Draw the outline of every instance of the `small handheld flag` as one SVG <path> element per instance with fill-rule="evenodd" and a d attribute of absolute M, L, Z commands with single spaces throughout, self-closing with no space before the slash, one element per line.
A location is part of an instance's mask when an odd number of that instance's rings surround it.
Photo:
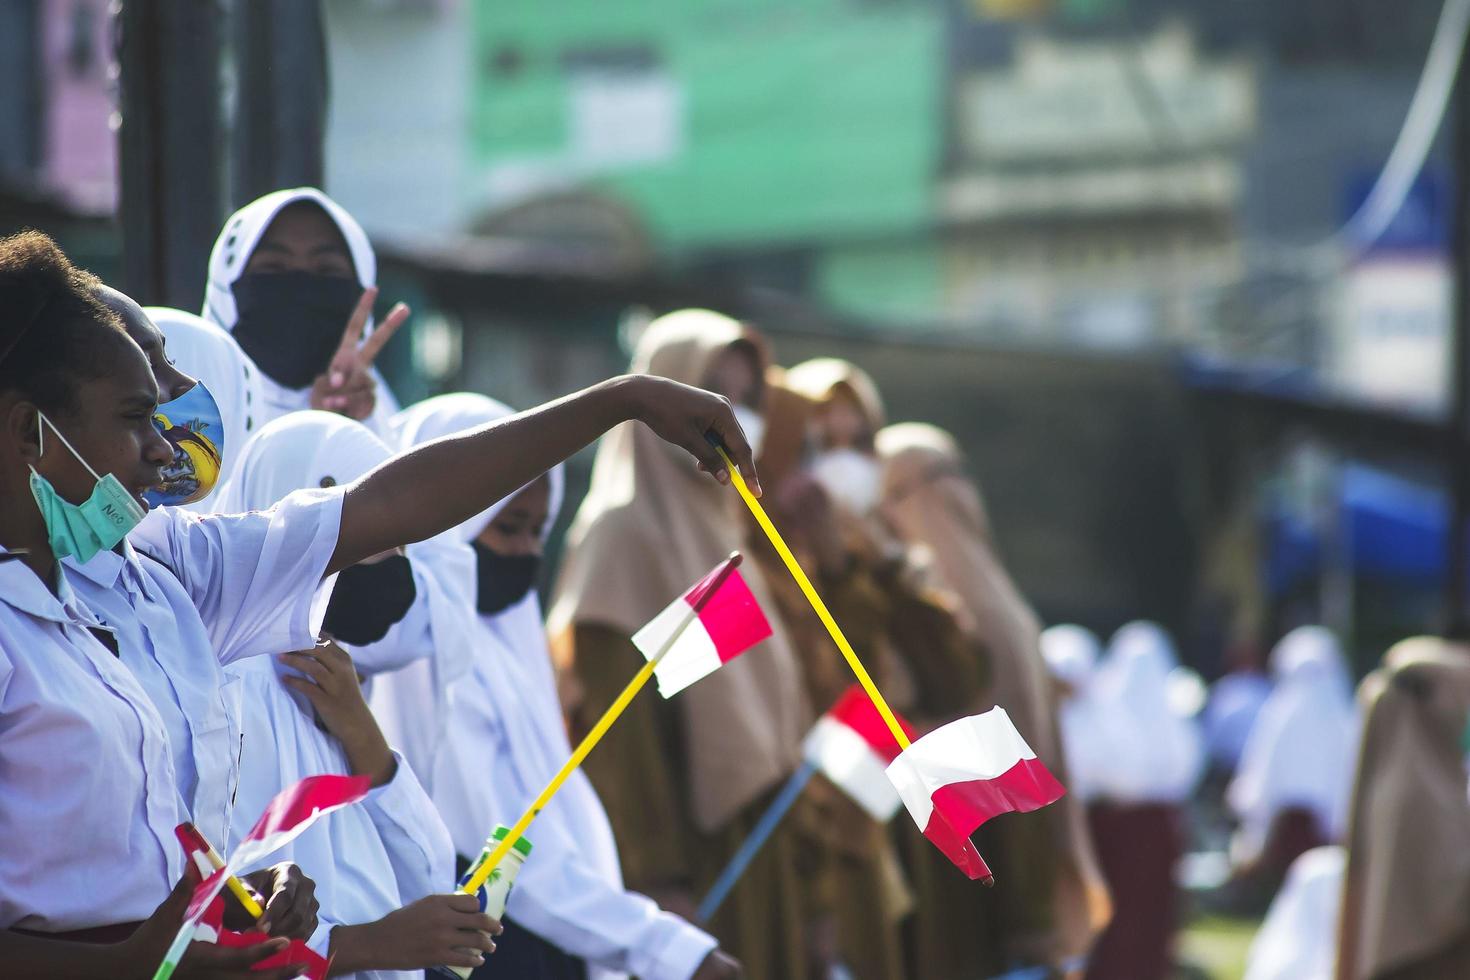
<path fill-rule="evenodd" d="M 324 980 L 330 970 L 331 961 L 317 953 L 300 939 L 292 939 L 283 949 L 252 964 L 251 972 L 265 971 L 280 967 L 295 966 L 301 970 L 299 976 L 312 980 Z M 270 938 L 261 932 L 238 933 L 223 927 L 223 903 L 221 897 L 215 897 L 196 928 L 194 939 L 230 948 L 243 948 L 265 942 Z"/>
<path fill-rule="evenodd" d="M 901 751 L 888 732 L 873 703 L 858 685 L 853 685 L 815 725 L 803 743 L 803 764 L 794 772 L 731 859 L 698 907 L 698 922 L 705 923 L 711 919 L 814 775 L 819 772 L 841 789 L 878 822 L 887 823 L 902 804 L 885 773 L 885 768 Z M 913 731 L 905 720 L 896 716 L 905 733 Z"/>
<path fill-rule="evenodd" d="M 738 570 L 722 565 L 693 586 L 630 638 L 647 660 L 655 661 L 654 672 L 660 694 L 668 698 L 711 673 L 772 633 L 769 624 Z M 723 575 L 722 585 L 715 581 Z"/>
<path fill-rule="evenodd" d="M 804 759 L 846 793 L 876 821 L 886 824 L 900 808 L 901 801 L 884 770 L 903 751 L 888 730 L 873 704 L 858 685 L 853 685 L 815 725 L 803 743 Z M 912 737 L 913 729 L 902 717 L 896 716 L 903 731 Z"/>
<path fill-rule="evenodd" d="M 666 659 L 680 649 L 681 664 L 667 682 L 670 688 L 664 691 L 665 679 L 660 677 L 660 688 L 666 697 L 696 681 L 771 634 L 769 625 L 737 571 L 743 557 L 736 551 L 638 633 L 648 645 L 650 636 L 659 637 L 655 651 L 640 647 L 647 660 L 573 752 L 571 756 L 495 848 L 460 887 L 461 892 L 473 896 L 556 793 L 589 754 Z M 706 639 L 687 645 L 681 645 L 682 636 L 698 621 Z M 663 618 L 675 610 L 672 626 Z M 649 629 L 663 621 L 652 635 Z M 703 623 L 707 609 L 711 619 Z"/>
<path fill-rule="evenodd" d="M 154 980 L 168 980 L 178 965 L 190 942 L 196 938 L 199 926 L 235 868 L 249 866 L 293 840 L 323 815 L 361 800 L 371 788 L 371 779 L 366 776 L 321 775 L 306 778 L 283 790 L 272 799 L 257 822 L 223 866 L 208 873 L 213 864 L 204 851 L 194 848 L 191 855 L 210 866 L 200 868 L 207 877 L 195 888 L 182 925 L 154 976 Z"/>
<path fill-rule="evenodd" d="M 719 454 L 734 487 L 782 560 L 785 566 L 844 657 L 896 742 L 904 750 L 908 750 L 911 741 L 816 590 L 762 507 L 751 491 L 716 434 L 711 432 L 706 435 Z M 965 839 L 964 863 L 956 862 L 969 875 L 991 886 L 995 879 L 973 844 Z"/>
<path fill-rule="evenodd" d="M 175 827 L 175 832 L 186 853 L 196 853 L 204 855 L 212 869 L 218 872 L 226 867 L 224 859 L 203 836 L 192 823 L 184 822 Z M 263 910 L 252 894 L 235 875 L 226 875 L 225 886 L 241 904 L 252 919 L 258 921 L 263 914 Z"/>
<path fill-rule="evenodd" d="M 989 870 L 969 837 L 981 824 L 1004 812 L 1031 812 L 1059 799 L 1065 791 L 1019 734 L 1004 709 L 998 707 L 979 715 L 961 718 L 926 734 L 901 753 L 887 768 L 887 774 L 922 833 L 972 879 L 989 878 Z"/>

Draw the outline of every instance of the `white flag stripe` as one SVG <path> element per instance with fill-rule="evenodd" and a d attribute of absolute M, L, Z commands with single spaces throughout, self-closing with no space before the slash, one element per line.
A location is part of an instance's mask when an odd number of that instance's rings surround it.
<path fill-rule="evenodd" d="M 668 698 L 718 669 L 722 663 L 714 643 L 704 625 L 696 615 L 654 670 L 660 694 Z M 648 661 L 654 660 L 668 640 L 690 618 L 691 606 L 681 597 L 661 612 L 633 636 L 631 640 Z"/>
<path fill-rule="evenodd" d="M 876 821 L 885 823 L 892 818 L 901 804 L 901 800 L 885 772 L 884 760 L 863 737 L 846 724 L 824 716 L 814 726 L 803 743 L 803 758 L 852 797 Z"/>
<path fill-rule="evenodd" d="M 1024 760 L 1037 758 L 1016 729 L 1003 708 L 997 707 L 981 715 L 962 718 L 939 728 L 916 741 L 887 767 L 887 774 L 919 828 L 927 827 L 933 809 L 932 794 L 941 787 L 956 783 L 996 778 Z"/>

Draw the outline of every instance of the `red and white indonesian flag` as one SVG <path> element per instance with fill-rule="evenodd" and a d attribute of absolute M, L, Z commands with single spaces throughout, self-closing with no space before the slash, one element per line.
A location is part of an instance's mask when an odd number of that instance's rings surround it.
<path fill-rule="evenodd" d="M 277 794 L 221 870 L 214 870 L 202 852 L 188 854 L 200 868 L 205 879 L 195 888 L 182 926 L 155 975 L 156 980 L 163 980 L 172 973 L 190 942 L 197 938 L 207 939 L 216 931 L 206 923 L 202 932 L 200 926 L 229 876 L 239 869 L 249 867 L 299 836 L 321 816 L 361 800 L 371 788 L 370 776 L 319 775 L 305 778 Z"/>
<path fill-rule="evenodd" d="M 887 767 L 887 775 L 922 832 L 973 880 L 992 877 L 969 837 L 981 824 L 1005 812 L 1031 812 L 1060 798 L 1066 791 L 1034 754 L 1002 708 L 997 707 L 985 713 L 951 722 L 917 740 Z"/>
<path fill-rule="evenodd" d="M 751 646 L 771 635 L 771 627 L 738 570 L 739 556 L 735 555 L 714 569 L 635 634 L 631 640 L 647 660 L 656 662 L 654 671 L 660 694 L 667 699 L 734 659 Z"/>
<path fill-rule="evenodd" d="M 803 743 L 804 760 L 846 793 L 878 822 L 888 822 L 901 806 L 901 799 L 884 771 L 900 755 L 901 749 L 876 707 L 860 685 L 854 684 L 814 726 Z M 911 738 L 913 728 L 901 717 L 897 720 Z"/>

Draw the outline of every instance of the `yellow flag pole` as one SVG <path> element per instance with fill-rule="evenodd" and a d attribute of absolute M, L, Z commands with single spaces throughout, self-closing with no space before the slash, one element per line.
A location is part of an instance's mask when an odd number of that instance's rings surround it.
<path fill-rule="evenodd" d="M 723 446 L 716 444 L 716 448 L 735 488 L 780 556 L 783 562 L 843 655 L 863 688 L 879 712 L 901 749 L 907 749 L 911 743 L 889 706 L 794 556 L 747 485 L 743 477 Z"/>
<path fill-rule="evenodd" d="M 612 726 L 653 674 L 655 669 L 683 633 L 694 621 L 709 598 L 715 594 L 726 579 L 743 560 L 738 552 L 730 555 L 717 572 L 710 585 L 696 600 L 654 656 L 639 670 L 580 743 L 566 762 L 493 850 L 476 868 L 460 890 L 466 894 L 475 895 L 499 863 Z"/>
<path fill-rule="evenodd" d="M 179 826 L 192 840 L 196 849 L 202 852 L 212 867 L 217 871 L 226 867 L 226 861 L 213 846 L 192 823 L 186 823 Z M 227 875 L 225 881 L 227 887 L 254 921 L 258 921 L 264 913 L 260 905 L 235 875 Z"/>

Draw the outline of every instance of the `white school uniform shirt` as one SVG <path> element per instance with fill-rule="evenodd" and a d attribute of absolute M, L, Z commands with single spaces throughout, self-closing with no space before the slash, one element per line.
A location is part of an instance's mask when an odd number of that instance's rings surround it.
<path fill-rule="evenodd" d="M 103 624 L 114 631 L 119 657 L 151 699 L 167 731 L 181 804 L 205 838 L 220 849 L 227 839 L 241 744 L 239 724 L 239 684 L 222 675 L 206 629 L 190 598 L 176 578 L 153 559 L 143 558 L 125 541 L 120 552 L 102 551 L 86 564 L 64 559 L 69 581 L 79 597 Z"/>
<path fill-rule="evenodd" d="M 283 637 L 299 645 L 310 645 L 320 622 L 311 620 L 310 596 L 319 583 L 336 544 L 341 501 L 322 501 L 294 500 L 271 512 L 200 525 L 189 513 L 173 508 L 154 509 L 132 536 L 158 557 L 142 554 L 125 540 L 120 552 L 104 551 L 85 564 L 64 558 L 72 587 L 99 619 L 115 631 L 121 658 L 153 701 L 169 734 L 178 785 L 185 806 L 199 830 L 218 848 L 226 840 L 241 747 L 238 714 L 239 687 L 219 671 L 220 663 L 275 652 Z M 258 571 L 247 577 L 228 576 L 229 598 L 217 596 L 227 579 L 196 568 L 181 581 L 170 564 L 171 538 L 202 532 L 219 542 L 219 548 L 193 552 L 199 560 L 226 562 Z M 198 603 L 211 605 L 215 612 L 206 625 Z M 267 554 L 274 557 L 268 568 L 259 567 Z"/>
<path fill-rule="evenodd" d="M 475 651 L 470 673 L 440 688 L 423 663 L 378 678 L 372 707 L 419 757 L 413 760 L 445 820 L 458 853 L 474 859 L 494 825 L 514 821 L 571 754 L 557 696 L 539 598 L 534 591 L 506 611 L 485 617 L 473 610 L 474 590 L 471 578 L 466 636 L 452 639 Z M 527 833 L 534 851 L 519 873 L 507 907 L 508 918 L 571 955 L 586 959 L 592 980 L 636 974 L 644 980 L 686 980 L 718 944 L 712 937 L 641 895 L 624 890 L 610 822 L 590 782 L 581 770 L 574 773 Z M 481 395 L 459 392 L 429 399 L 401 412 L 394 422 L 401 450 L 513 414 L 512 408 Z M 439 537 L 465 550 L 507 501 L 500 502 Z M 548 527 L 555 520 L 564 492 L 564 477 L 559 466 L 551 471 Z"/>
<path fill-rule="evenodd" d="M 187 815 L 181 810 L 165 725 L 135 676 L 88 629 L 102 627 L 77 598 L 59 569 L 56 595 L 21 561 L 0 561 L 0 843 L 0 928 L 18 927 L 53 932 L 139 921 L 150 916 L 183 872 L 182 850 L 174 838 L 173 827 Z"/>
<path fill-rule="evenodd" d="M 448 833 L 409 765 L 395 753 L 398 767 L 391 782 L 372 790 L 360 805 L 340 810 L 314 825 L 262 863 L 293 860 L 314 880 L 320 908 L 318 927 L 308 944 L 325 956 L 329 950 L 331 930 L 338 926 L 370 923 L 429 894 L 450 892 L 453 885 L 453 852 Z M 351 773 L 342 744 L 317 727 L 312 717 L 303 712 L 269 661 L 262 658 L 233 664 L 226 671 L 242 681 L 246 748 L 242 757 L 238 804 L 244 812 L 258 813 L 281 787 L 307 776 Z M 422 975 L 422 971 L 372 970 L 351 975 L 358 980 L 408 980 Z M 249 828 L 239 820 L 231 832 L 232 849 Z M 249 738 L 252 731 L 270 732 L 269 740 Z"/>
<path fill-rule="evenodd" d="M 510 822 L 524 811 L 571 753 L 556 693 L 549 654 L 542 633 L 539 598 L 534 592 L 499 617 L 481 616 L 484 631 L 475 671 L 449 688 L 451 724 L 434 764 L 431 792 L 447 822 L 458 851 L 468 857 L 478 855 L 488 828 Z M 520 872 L 507 907 L 508 918 L 557 947 L 588 962 L 590 977 L 602 979 L 633 974 L 646 980 L 687 980 L 718 943 L 709 935 L 644 896 L 624 889 L 610 823 L 590 781 L 578 770 L 528 831 L 534 850 Z M 510 647 L 493 621 L 506 618 L 532 622 L 537 632 L 531 643 Z"/>
<path fill-rule="evenodd" d="M 1041 651 L 1051 674 L 1070 688 L 1070 695 L 1058 707 L 1058 720 L 1069 777 L 1067 789 L 1085 804 L 1098 796 L 1097 773 L 1106 770 L 1111 749 L 1105 706 L 1100 703 L 1096 690 L 1097 664 L 1102 647 L 1096 635 L 1086 628 L 1072 624 L 1061 624 L 1045 629 L 1040 638 Z"/>
<path fill-rule="evenodd" d="M 320 925 L 308 943 L 325 955 L 335 926 L 367 924 L 427 895 L 454 889 L 453 849 L 446 829 L 407 762 L 397 755 L 398 764 L 393 780 L 369 793 L 363 804 L 336 812 L 269 857 L 267 861 L 294 860 L 316 881 Z M 273 657 L 234 663 L 225 670 L 243 684 L 245 744 L 237 806 L 252 813 L 260 812 L 281 787 L 311 775 L 351 773 L 341 742 L 318 727 L 309 701 L 283 684 L 281 675 L 295 673 Z M 346 485 L 389 458 L 390 450 L 359 423 L 330 413 L 302 412 L 266 424 L 243 449 L 235 478 L 224 492 L 224 509 L 266 506 L 301 486 Z M 447 600 L 438 580 L 417 566 L 425 543 L 407 548 L 414 574 L 415 598 L 407 613 L 376 643 L 347 647 L 360 671 L 366 674 L 429 658 L 436 650 L 436 613 Z M 406 980 L 422 971 L 364 971 L 354 975 L 362 980 Z M 324 612 L 331 583 L 318 588 L 314 607 Z M 232 847 L 249 829 L 239 820 L 232 831 Z M 279 645 L 273 653 L 290 652 L 312 644 Z"/>
<path fill-rule="evenodd" d="M 1232 847 L 1235 857 L 1243 862 L 1255 859 L 1266 846 L 1275 817 L 1286 808 L 1304 808 L 1313 814 L 1320 830 L 1331 842 L 1346 836 L 1360 726 L 1351 673 L 1336 636 L 1321 626 L 1303 626 L 1290 631 L 1277 645 L 1270 656 L 1275 685 L 1247 738 L 1238 771 L 1226 792 L 1226 801 L 1241 823 Z"/>
<path fill-rule="evenodd" d="M 1195 720 L 1179 711 L 1170 698 L 1170 676 L 1179 665 L 1172 642 L 1162 628 L 1150 622 L 1136 621 L 1118 629 L 1097 672 L 1094 688 L 1108 751 L 1099 761 L 1105 764 L 1093 773 L 1096 795 L 1124 805 L 1179 804 L 1188 799 L 1202 777 L 1205 763 L 1203 740 Z"/>

